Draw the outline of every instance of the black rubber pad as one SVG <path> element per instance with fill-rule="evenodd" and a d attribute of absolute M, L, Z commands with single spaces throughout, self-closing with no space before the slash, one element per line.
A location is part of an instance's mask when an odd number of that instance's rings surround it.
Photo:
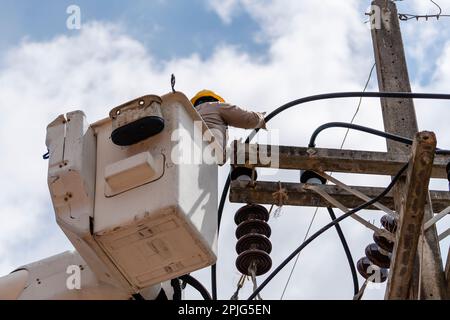
<path fill-rule="evenodd" d="M 147 116 L 125 125 L 114 130 L 111 135 L 111 138 L 114 144 L 121 146 L 127 146 L 135 144 L 159 133 L 164 129 L 164 119 L 160 117 L 156 116 Z"/>

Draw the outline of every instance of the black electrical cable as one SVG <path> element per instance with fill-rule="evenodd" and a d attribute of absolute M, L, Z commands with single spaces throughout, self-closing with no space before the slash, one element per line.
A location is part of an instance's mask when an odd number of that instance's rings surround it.
<path fill-rule="evenodd" d="M 390 133 L 363 126 L 349 123 L 337 122 L 330 122 L 320 126 L 315 130 L 311 136 L 310 141 L 308 147 L 313 148 L 315 147 L 315 141 L 319 133 L 328 128 L 338 127 L 343 128 L 347 128 L 365 132 L 386 138 L 392 140 L 410 145 L 413 145 L 413 140 L 405 137 Z M 445 150 L 436 148 L 436 154 L 446 154 L 450 153 L 450 150 Z"/>
<path fill-rule="evenodd" d="M 213 264 L 211 267 L 211 286 L 212 298 L 213 300 L 217 300 L 217 278 L 216 280 L 217 275 L 216 264 Z"/>
<path fill-rule="evenodd" d="M 218 232 L 220 229 L 220 225 L 222 217 L 223 210 L 228 192 L 231 180 L 231 169 L 230 172 L 224 185 L 219 205 L 218 216 Z M 217 275 L 216 264 L 215 264 L 211 266 L 211 286 L 212 298 L 213 300 L 217 300 Z"/>
<path fill-rule="evenodd" d="M 382 131 L 359 125 L 349 123 L 337 122 L 330 122 L 320 126 L 315 130 L 311 136 L 308 147 L 311 148 L 315 148 L 315 141 L 319 133 L 328 128 L 338 127 L 352 129 L 372 134 L 386 138 L 392 140 L 406 144 L 411 145 L 413 140 L 398 135 L 389 133 Z"/>
<path fill-rule="evenodd" d="M 305 97 L 291 101 L 279 107 L 273 111 L 267 116 L 264 118 L 266 123 L 282 112 L 292 107 L 309 102 L 330 99 L 341 98 L 364 97 L 387 98 L 406 98 L 429 99 L 435 99 L 450 100 L 450 94 L 417 93 L 399 92 L 337 92 L 333 93 L 330 93 L 314 95 Z M 231 182 L 230 175 L 228 175 L 226 182 L 225 182 L 218 210 L 218 226 L 220 227 L 222 216 L 226 198 Z M 215 266 L 211 268 L 212 294 L 214 301 L 217 297 L 216 270 Z M 245 141 L 245 143 L 249 143 L 257 133 L 259 128 L 252 131 Z"/>
<path fill-rule="evenodd" d="M 359 290 L 359 286 L 358 277 L 353 258 L 351 254 L 351 252 L 347 242 L 339 223 L 338 222 L 335 226 L 337 232 L 345 252 L 351 271 L 354 288 L 354 295 L 358 294 Z M 337 218 L 335 214 L 333 209 L 331 207 L 327 207 L 330 217 L 334 222 Z"/>
<path fill-rule="evenodd" d="M 136 294 L 132 294 L 132 298 L 135 300 L 145 300 L 145 299 L 141 294 L 137 293 Z"/>
<path fill-rule="evenodd" d="M 357 212 L 368 207 L 382 198 L 391 190 L 400 177 L 408 167 L 408 162 L 402 168 L 395 176 L 385 190 L 376 197 L 369 201 L 351 210 L 346 213 L 323 227 L 315 233 L 305 241 L 280 264 L 254 291 L 247 300 L 251 300 L 255 298 L 260 292 L 290 261 L 310 243 L 315 239 L 326 231 L 334 225 L 338 224 L 339 222 Z"/>
<path fill-rule="evenodd" d="M 218 230 L 220 230 L 221 218 L 222 218 L 223 210 L 227 196 L 230 185 L 231 179 L 231 169 L 230 171 L 225 182 L 219 205 L 218 216 Z M 245 142 L 248 143 L 248 141 Z M 249 139 L 248 137 L 247 140 Z"/>
<path fill-rule="evenodd" d="M 299 99 L 293 100 L 279 107 L 269 114 L 265 119 L 266 123 L 280 113 L 294 106 L 305 103 L 315 101 L 330 99 L 341 98 L 362 97 L 387 98 L 424 99 L 431 99 L 450 100 L 450 94 L 422 93 L 396 92 L 337 92 L 333 93 L 320 94 L 304 97 Z M 259 129 L 255 129 L 249 136 L 246 141 L 247 144 L 255 136 Z"/>
<path fill-rule="evenodd" d="M 178 278 L 180 279 L 194 288 L 201 294 L 204 300 L 212 300 L 211 296 L 205 287 L 196 279 L 190 275 L 184 275 Z"/>
<path fill-rule="evenodd" d="M 171 286 L 172 286 L 174 291 L 173 296 L 173 300 L 181 300 L 182 295 L 181 292 L 181 285 L 179 279 L 180 278 L 175 278 L 171 280 Z"/>

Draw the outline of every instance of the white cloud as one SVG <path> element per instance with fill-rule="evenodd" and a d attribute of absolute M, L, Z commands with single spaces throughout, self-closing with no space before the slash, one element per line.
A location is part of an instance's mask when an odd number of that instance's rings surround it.
<path fill-rule="evenodd" d="M 216 13 L 225 24 L 229 24 L 232 22 L 233 16 L 236 12 L 239 6 L 239 0 L 211 0 L 207 2 L 210 8 L 211 9 Z"/>
<path fill-rule="evenodd" d="M 53 218 L 46 183 L 46 162 L 40 158 L 44 152 L 45 126 L 59 114 L 78 109 L 84 110 L 90 123 L 105 117 L 111 108 L 137 96 L 150 93 L 163 94 L 170 91 L 170 73 L 177 75 L 177 90 L 185 92 L 188 96 L 203 88 L 210 88 L 219 92 L 228 100 L 255 110 L 268 111 L 294 98 L 328 91 L 361 90 L 373 61 L 370 34 L 363 23 L 364 15 L 358 11 L 358 1 L 247 1 L 229 0 L 224 3 L 212 1 L 211 6 L 227 24 L 231 21 L 238 7 L 248 12 L 261 28 L 259 37 L 270 46 L 264 58 L 245 52 L 229 44 L 218 46 L 210 58 L 204 60 L 194 55 L 163 62 L 154 58 L 149 49 L 127 35 L 126 31 L 117 26 L 100 23 L 85 24 L 79 33 L 69 36 L 61 36 L 45 42 L 26 41 L 9 51 L 0 74 L 0 99 L 3 103 L 0 121 L 0 148 L 5 151 L 0 158 L 0 179 L 11 183 L 1 185 L 0 214 L 0 272 L 5 273 L 17 266 L 58 252 L 69 246 L 68 242 L 60 241 L 55 245 L 53 239 L 65 239 L 54 223 L 44 228 Z M 352 285 L 342 248 L 333 229 L 303 252 L 286 295 L 286 299 L 305 298 L 351 298 Z M 326 121 L 349 121 L 356 105 L 355 98 L 313 103 L 292 109 L 272 121 L 268 128 L 281 130 L 281 145 L 306 145 L 312 130 Z M 313 208 L 284 208 L 281 218 L 272 220 L 274 250 L 272 255 L 274 266 L 281 262 L 302 240 L 312 214 Z M 229 298 L 234 290 L 238 276 L 234 268 L 234 225 L 231 217 L 240 205 L 227 203 L 220 239 L 219 278 L 220 298 Z M 371 241 L 372 233 L 351 221 L 342 223 L 356 261 L 362 256 L 366 245 Z M 356 122 L 378 128 L 383 128 L 378 100 L 365 100 Z M 450 83 L 449 68 L 450 48 L 441 55 L 434 77 L 441 83 L 425 88 L 446 91 Z M 346 147 L 384 150 L 384 140 L 371 136 L 351 133 Z M 289 272 L 287 267 L 263 292 L 263 298 L 278 299 Z M 319 145 L 325 147 L 338 147 L 344 131 L 330 130 L 319 137 Z M 428 114 L 421 123 L 424 128 L 435 128 L 441 138 L 445 134 L 445 124 L 435 127 L 436 116 Z M 327 213 L 321 210 L 312 231 L 329 221 Z M 298 172 L 283 172 L 279 179 L 298 181 Z M 382 298 L 384 290 L 369 290 L 367 298 Z M 364 183 L 363 177 L 346 177 L 342 179 L 349 183 Z M 198 272 L 204 284 L 209 283 L 208 270 Z M 384 185 L 389 179 L 372 178 L 369 183 Z M 379 213 L 364 213 L 372 219 L 378 219 Z M 232 130 L 234 136 L 242 136 L 243 130 Z M 251 286 L 247 285 L 241 296 L 246 296 Z M 222 182 L 227 168 L 222 168 Z M 442 114 L 449 115 L 448 105 Z"/>

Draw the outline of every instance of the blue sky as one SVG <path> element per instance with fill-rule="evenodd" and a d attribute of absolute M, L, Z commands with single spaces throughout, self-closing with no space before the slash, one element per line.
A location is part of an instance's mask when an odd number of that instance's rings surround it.
<path fill-rule="evenodd" d="M 217 45 L 226 44 L 235 46 L 242 50 L 260 58 L 265 58 L 268 47 L 268 40 L 260 34 L 261 28 L 249 12 L 237 4 L 233 9 L 233 17 L 228 21 L 223 21 L 206 0 L 192 0 L 188 1 L 178 0 L 155 0 L 151 1 L 139 0 L 126 1 L 114 0 L 109 1 L 103 0 L 94 1 L 82 0 L 76 2 L 64 0 L 59 1 L 47 0 L 36 2 L 24 0 L 1 0 L 0 28 L 7 31 L 0 34 L 0 51 L 5 52 L 10 46 L 16 46 L 24 40 L 45 41 L 59 35 L 72 35 L 79 31 L 67 29 L 65 23 L 67 18 L 66 9 L 69 5 L 75 4 L 82 8 L 82 23 L 87 23 L 91 21 L 101 21 L 119 24 L 126 30 L 128 34 L 142 43 L 152 55 L 163 61 L 179 57 L 187 56 L 195 53 L 204 58 L 209 57 Z M 399 12 L 410 13 L 436 13 L 436 7 L 424 0 L 420 7 L 426 7 L 426 11 L 417 11 L 416 7 L 409 1 L 398 2 Z M 419 77 L 422 83 L 429 81 L 430 73 L 426 71 L 418 75 L 414 56 L 407 50 L 411 78 Z M 368 18 L 363 13 L 368 6 L 368 1 L 359 1 L 361 22 Z M 428 53 L 433 61 L 439 50 L 432 50 Z M 436 40 L 436 49 L 443 44 Z M 408 38 L 414 46 L 414 37 Z M 413 22 L 406 22 L 403 24 L 413 24 Z"/>
<path fill-rule="evenodd" d="M 169 81 L 171 72 L 177 75 L 177 88 L 189 97 L 202 88 L 213 88 L 228 100 L 250 109 L 267 112 L 290 100 L 311 94 L 362 89 L 374 60 L 370 32 L 364 23 L 369 2 L 360 0 L 337 1 L 333 0 L 271 1 L 232 0 L 154 1 L 50 1 L 0 0 L 0 102 L 3 113 L 0 119 L 0 149 L 9 151 L 0 158 L 0 181 L 11 181 L 13 185 L 0 184 L 0 276 L 23 265 L 72 248 L 56 224 L 47 187 L 47 163 L 40 158 L 45 151 L 45 127 L 59 114 L 79 109 L 85 112 L 90 123 L 105 117 L 111 108 L 143 94 L 165 94 L 170 90 Z M 413 91 L 449 92 L 450 84 L 450 19 L 401 23 Z M 330 231 L 311 245 L 302 255 L 293 277 L 293 283 L 286 292 L 286 299 L 347 299 L 351 297 L 352 285 L 346 260 L 335 233 Z M 270 122 L 269 130 L 279 132 L 280 144 L 305 146 L 311 133 L 317 126 L 330 121 L 351 121 L 357 102 L 354 98 L 310 104 L 287 112 Z M 315 209 L 284 207 L 280 217 L 272 220 L 274 266 L 281 261 L 301 242 Z M 234 268 L 234 225 L 231 217 L 240 205 L 227 203 L 219 246 L 220 298 L 229 298 L 239 277 Z M 416 101 L 416 111 L 420 128 L 436 131 L 440 148 L 450 148 L 450 136 L 448 132 L 449 104 L 444 102 Z M 372 241 L 372 234 L 351 220 L 341 224 L 349 238 L 355 261 L 363 255 L 365 246 Z M 380 129 L 384 128 L 377 99 L 365 99 L 354 122 Z M 350 132 L 345 148 L 357 149 L 386 150 L 383 139 Z M 398 3 L 400 12 L 434 13 L 436 9 L 429 0 L 406 0 Z M 358 175 L 335 175 L 348 184 L 385 186 L 390 178 Z M 68 30 L 66 9 L 71 3 L 81 7 L 81 30 Z M 288 267 L 265 290 L 263 298 L 277 299 L 289 273 Z M 344 131 L 329 131 L 317 140 L 321 147 L 338 148 L 342 140 Z M 266 173 L 266 180 L 298 182 L 298 172 L 281 172 L 275 176 Z M 329 220 L 326 212 L 320 210 L 311 230 L 316 230 Z M 384 293 L 383 288 L 368 290 L 367 298 L 380 299 Z M 199 271 L 197 276 L 209 287 L 209 271 Z M 432 188 L 444 190 L 448 187 L 446 181 L 432 181 Z M 366 219 L 377 220 L 380 216 L 373 212 L 363 212 Z M 231 137 L 242 137 L 247 133 L 242 130 L 231 130 Z M 443 13 L 450 13 L 450 1 L 442 0 Z M 378 90 L 375 73 L 368 90 Z M 220 170 L 220 189 L 227 172 L 227 167 Z M 448 238 L 441 246 L 445 258 L 449 245 Z M 450 226 L 447 220 L 437 226 L 441 232 Z M 333 269 L 324 268 L 331 260 Z M 242 296 L 251 291 L 248 284 Z M 15 132 L 15 140 L 10 139 L 11 132 Z M 263 134 L 258 142 L 265 143 Z"/>
<path fill-rule="evenodd" d="M 86 23 L 90 21 L 104 21 L 122 24 L 131 35 L 140 41 L 157 57 L 164 60 L 194 53 L 199 53 L 205 57 L 211 54 L 214 47 L 219 43 L 231 43 L 238 46 L 247 51 L 258 53 L 263 53 L 265 47 L 263 43 L 257 43 L 254 38 L 259 27 L 244 10 L 238 10 L 231 23 L 223 23 L 218 16 L 203 0 L 194 0 L 188 1 L 176 0 L 172 1 L 162 0 L 147 1 L 141 0 L 123 1 L 119 0 L 105 1 L 65 1 L 43 0 L 38 2 L 22 0 L 1 0 L 2 9 L 0 13 L 0 29 L 9 31 L 0 35 L 0 48 L 5 48 L 12 45 L 17 45 L 20 40 L 25 37 L 33 40 L 44 41 L 61 34 L 70 34 L 78 31 L 66 29 L 65 23 L 67 18 L 66 9 L 69 5 L 75 4 L 82 8 L 82 22 Z"/>

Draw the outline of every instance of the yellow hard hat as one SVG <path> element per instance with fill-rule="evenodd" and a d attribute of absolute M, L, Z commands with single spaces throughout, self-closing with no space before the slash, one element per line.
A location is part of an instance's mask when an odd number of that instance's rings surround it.
<path fill-rule="evenodd" d="M 190 101 L 195 107 L 195 104 L 197 101 L 198 100 L 205 97 L 211 97 L 219 101 L 220 102 L 225 102 L 225 101 L 222 97 L 210 90 L 205 90 L 207 89 L 199 91 Z"/>

